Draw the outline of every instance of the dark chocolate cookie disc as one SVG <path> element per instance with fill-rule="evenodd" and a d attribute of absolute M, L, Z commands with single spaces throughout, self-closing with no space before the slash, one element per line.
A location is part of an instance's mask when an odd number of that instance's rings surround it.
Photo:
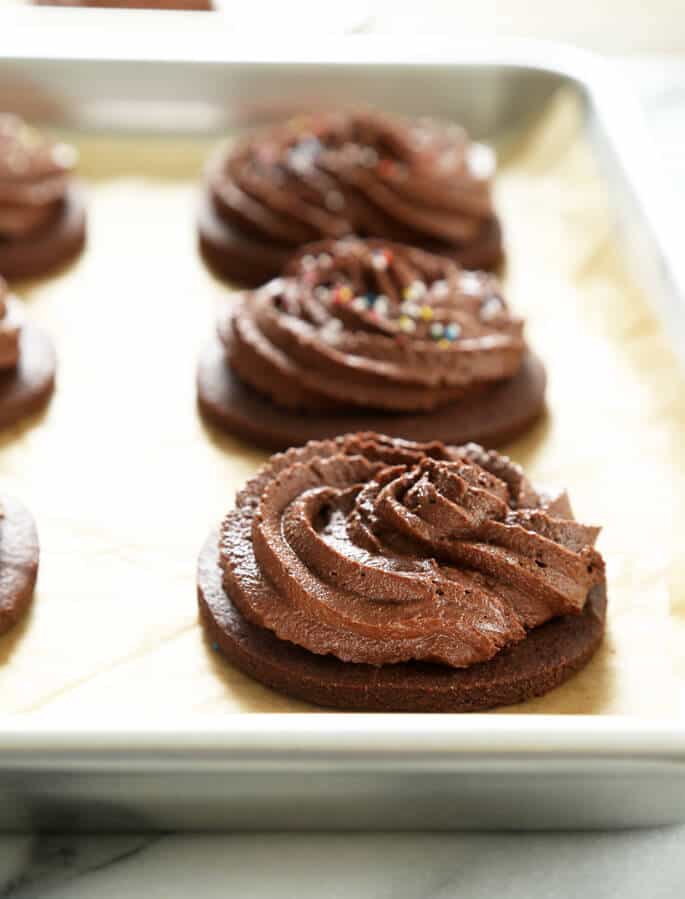
<path fill-rule="evenodd" d="M 215 531 L 208 539 L 200 555 L 198 569 L 198 595 L 201 617 L 209 640 L 233 665 L 251 677 L 278 691 L 320 706 L 371 711 L 422 712 L 472 712 L 520 702 L 545 693 L 563 683 L 588 663 L 602 641 L 606 611 L 606 587 L 603 582 L 591 588 L 582 615 L 557 618 L 530 632 L 526 639 L 503 651 L 492 660 L 465 669 L 415 662 L 376 667 L 339 661 L 332 656 L 317 655 L 279 638 L 270 631 L 251 624 L 242 617 L 223 588 L 218 549 L 218 535 Z"/>
<path fill-rule="evenodd" d="M 13 626 L 26 611 L 32 599 L 38 570 L 39 556 L 38 536 L 33 518 L 26 508 L 16 500 L 1 496 L 0 501 L 0 633 L 3 633 Z"/>
<path fill-rule="evenodd" d="M 239 492 L 218 533 L 211 535 L 201 553 L 198 572 L 199 608 L 210 640 L 234 665 L 275 690 L 322 705 L 380 711 L 469 711 L 511 704 L 548 692 L 586 664 L 601 642 L 605 621 L 606 587 L 604 560 L 595 547 L 600 528 L 575 521 L 566 491 L 538 489 L 511 459 L 472 443 L 462 446 L 413 442 L 367 432 L 318 441 L 273 456 Z"/>
<path fill-rule="evenodd" d="M 269 450 L 278 450 L 303 444 L 312 439 L 325 439 L 343 433 L 373 429 L 389 435 L 419 441 L 437 440 L 451 444 L 460 444 L 471 440 L 490 446 L 501 445 L 526 431 L 544 413 L 546 378 L 544 366 L 534 354 L 528 353 L 515 377 L 488 388 L 468 400 L 460 401 L 426 413 L 401 413 L 354 411 L 324 414 L 318 413 L 303 414 L 277 406 L 240 380 L 226 363 L 224 346 L 215 338 L 203 351 L 198 369 L 197 382 L 199 408 L 207 420 L 240 438 Z"/>
<path fill-rule="evenodd" d="M 58 269 L 74 259 L 82 251 L 86 238 L 86 216 L 83 190 L 78 184 L 72 184 L 67 188 L 63 201 L 63 205 L 56 218 L 41 228 L 20 238 L 4 239 L 0 235 L 0 274 L 11 280 L 38 277 Z"/>
<path fill-rule="evenodd" d="M 204 189 L 198 215 L 198 246 L 201 254 L 210 270 L 219 278 L 242 286 L 257 287 L 280 273 L 293 251 L 292 247 L 281 248 L 267 245 L 223 221 L 215 210 L 208 192 Z"/>
<path fill-rule="evenodd" d="M 218 324 L 217 338 L 204 350 L 197 373 L 200 410 L 220 427 L 269 449 L 281 449 L 318 439 L 369 429 L 409 439 L 460 444 L 470 440 L 491 445 L 506 441 L 527 429 L 543 412 L 546 379 L 543 365 L 526 344 L 523 321 L 510 311 L 497 278 L 482 271 L 468 271 L 442 256 L 387 241 L 348 239 L 310 244 L 290 260 L 282 276 L 253 291 L 239 293 Z"/>
<path fill-rule="evenodd" d="M 28 416 L 39 411 L 47 404 L 54 390 L 56 366 L 56 355 L 52 341 L 42 329 L 31 323 L 27 323 L 23 326 L 20 338 L 20 354 L 17 366 L 4 371 L 0 370 L 0 428 L 10 427 Z"/>

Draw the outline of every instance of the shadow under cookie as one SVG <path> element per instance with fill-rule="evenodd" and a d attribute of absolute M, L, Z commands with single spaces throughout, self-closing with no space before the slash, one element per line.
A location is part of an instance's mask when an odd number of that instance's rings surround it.
<path fill-rule="evenodd" d="M 15 368 L 0 372 L 0 428 L 9 427 L 43 408 L 49 400 L 54 390 L 56 367 L 56 355 L 52 341 L 43 330 L 31 323 L 26 323 L 21 331 L 19 361 Z"/>
<path fill-rule="evenodd" d="M 3 514 L 0 518 L 0 633 L 7 631 L 27 610 L 32 598 L 38 571 L 39 549 L 37 532 L 33 518 L 27 509 L 18 501 L 2 496 L 0 500 L 0 508 Z"/>
<path fill-rule="evenodd" d="M 75 258 L 84 247 L 86 236 L 86 220 L 85 205 L 82 188 L 76 184 L 72 184 L 67 189 L 62 210 L 57 219 L 48 225 L 22 238 L 14 239 L 0 239 L 0 275 L 10 280 L 36 277 L 54 271 Z"/>
<path fill-rule="evenodd" d="M 209 268 L 218 277 L 243 287 L 256 287 L 281 274 L 286 264 L 302 247 L 271 244 L 250 235 L 222 219 L 214 208 L 209 192 L 204 189 L 198 214 L 198 243 L 200 252 Z M 493 218 L 487 224 L 479 238 L 462 248 L 442 246 L 414 240 L 413 245 L 452 260 L 467 269 L 497 270 L 504 259 L 501 228 L 498 221 Z"/>
<path fill-rule="evenodd" d="M 205 349 L 200 360 L 197 377 L 198 402 L 201 412 L 208 420 L 229 432 L 267 449 L 278 450 L 303 444 L 310 440 L 334 437 L 345 433 L 372 430 L 392 436 L 422 442 L 438 440 L 446 444 L 458 445 L 472 441 L 491 447 L 502 444 L 527 430 L 543 413 L 546 378 L 544 367 L 535 355 L 527 352 L 517 376 L 486 389 L 467 401 L 460 401 L 430 412 L 405 414 L 380 411 L 352 411 L 326 415 L 278 407 L 240 380 L 227 364 L 224 345 L 216 338 Z"/>
<path fill-rule="evenodd" d="M 322 706 L 373 711 L 436 712 L 468 712 L 517 703 L 545 693 L 560 685 L 587 664 L 599 646 L 604 633 L 606 610 L 606 584 L 601 583 L 591 589 L 582 614 L 556 618 L 529 632 L 524 640 L 502 651 L 492 660 L 462 669 L 427 663 L 413 662 L 378 667 L 343 662 L 332 656 L 317 655 L 277 637 L 270 631 L 251 624 L 242 617 L 224 590 L 219 562 L 218 533 L 214 531 L 204 545 L 198 562 L 198 599 L 203 624 L 211 641 L 233 665 L 256 680 L 280 692 Z"/>

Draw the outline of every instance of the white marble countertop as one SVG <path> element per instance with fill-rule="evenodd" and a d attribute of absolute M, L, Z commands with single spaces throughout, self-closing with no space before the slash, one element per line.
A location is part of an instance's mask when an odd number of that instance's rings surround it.
<path fill-rule="evenodd" d="M 297 899 L 429 899 L 492 899 L 499 896 L 509 899 L 576 899 L 581 896 L 605 899 L 681 899 L 685 872 L 685 829 L 565 835 L 545 834 L 414 834 L 294 835 L 260 834 L 203 836 L 7 837 L 0 842 L 0 896 L 15 899 L 138 899 L 223 899 L 227 897 Z"/>
<path fill-rule="evenodd" d="M 557 899 L 587 895 L 595 899 L 675 899 L 682 896 L 685 879 L 685 831 L 684 827 L 653 831 L 586 834 L 458 834 L 294 835 L 152 836 L 0 836 L 0 897 L 62 899 L 129 897 L 180 899 L 237 896 L 253 899 L 263 897 L 353 897 L 360 898 L 447 897 L 529 899 L 553 896 Z M 676 203 L 685 198 L 685 57 L 669 59 L 616 60 L 616 64 L 625 66 L 627 80 L 644 99 L 644 107 L 655 134 L 662 163 L 673 186 Z"/>

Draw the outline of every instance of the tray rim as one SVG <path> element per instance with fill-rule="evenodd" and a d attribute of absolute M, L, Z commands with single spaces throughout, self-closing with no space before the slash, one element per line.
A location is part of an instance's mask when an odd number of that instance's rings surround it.
<path fill-rule="evenodd" d="M 665 719 L 618 716 L 509 714 L 505 715 L 340 714 L 323 711 L 311 713 L 228 713 L 221 719 L 203 719 L 201 724 L 165 719 L 150 725 L 149 720 L 140 726 L 62 729 L 51 727 L 50 721 L 3 719 L 0 741 L 0 766 L 3 770 L 34 768 L 38 754 L 41 769 L 60 768 L 76 759 L 82 765 L 126 767 L 160 762 L 175 768 L 194 763 L 259 766 L 300 764 L 328 760 L 366 765 L 422 764 L 464 763 L 474 759 L 494 764 L 508 760 L 619 760 L 630 763 L 670 763 L 685 771 L 685 724 Z"/>
<path fill-rule="evenodd" d="M 143 62 L 161 66 L 180 64 L 249 67 L 307 66 L 379 66 L 453 68 L 468 66 L 503 66 L 543 72 L 574 84 L 585 98 L 655 245 L 663 296 L 671 298 L 656 309 L 666 325 L 674 327 L 681 353 L 685 359 L 685 318 L 682 307 L 685 260 L 679 260 L 665 191 L 639 106 L 613 73 L 610 64 L 588 51 L 550 42 L 514 38 L 468 41 L 427 38 L 407 40 L 360 35 L 299 42 L 243 39 L 231 48 L 233 31 L 217 14 L 166 13 L 164 41 L 145 44 L 159 28 L 156 12 L 87 10 L 75 22 L 69 10 L 39 8 L 0 10 L 0 31 L 4 37 L 0 63 L 89 62 L 96 64 Z M 481 759 L 623 757 L 644 764 L 656 760 L 685 764 L 685 720 L 620 716 L 508 714 L 504 715 L 361 715 L 318 713 L 228 713 L 219 719 L 183 727 L 182 721 L 145 723 L 140 726 L 61 729 L 50 725 L 50 717 L 36 722 L 30 716 L 0 717 L 0 766 L 6 770 L 61 767 L 68 758 L 84 767 L 115 763 L 119 767 L 161 763 L 163 755 L 174 764 L 225 761 L 248 763 L 258 753 L 262 762 L 288 764 L 319 756 L 367 763 L 403 759 L 415 767 L 420 761 L 435 765 L 446 752 L 456 761 L 477 753 Z"/>

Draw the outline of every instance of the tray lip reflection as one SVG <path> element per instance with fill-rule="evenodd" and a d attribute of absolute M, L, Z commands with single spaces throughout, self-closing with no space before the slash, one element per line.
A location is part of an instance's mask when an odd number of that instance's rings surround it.
<path fill-rule="evenodd" d="M 117 767 L 160 762 L 171 768 L 197 763 L 262 767 L 332 762 L 381 767 L 481 763 L 492 765 L 535 758 L 541 761 L 612 761 L 628 765 L 658 763 L 674 766 L 685 774 L 685 723 L 668 720 L 621 716 L 505 714 L 501 715 L 344 714 L 324 712 L 316 713 L 231 713 L 200 722 L 162 720 L 154 724 L 65 729 L 51 726 L 50 721 L 4 719 L 0 748 L 0 767 L 5 770 L 32 768 L 37 754 L 43 768 L 58 768 L 72 762 Z"/>
<path fill-rule="evenodd" d="M 317 36 L 289 35 L 288 40 L 249 31 L 242 33 L 216 13 L 164 12 L 164 41 L 158 41 L 160 20 L 154 11 L 132 10 L 82 9 L 76 19 L 71 9 L 43 7 L 0 8 L 0 28 L 5 39 L 0 47 L 0 62 L 90 63 L 101 67 L 111 63 L 136 62 L 153 65 L 220 65 L 272 67 L 291 65 L 326 67 L 353 65 L 440 68 L 458 66 L 507 67 L 540 71 L 588 85 L 602 69 L 609 71 L 607 64 L 597 53 L 559 42 L 513 37 L 460 39 L 425 36 L 387 35 L 368 33 Z"/>
<path fill-rule="evenodd" d="M 280 67 L 391 66 L 406 69 L 513 68 L 555 77 L 579 90 L 599 127 L 651 237 L 664 288 L 672 297 L 669 314 L 677 316 L 684 339 L 682 298 L 685 273 L 675 248 L 676 228 L 669 234 L 666 197 L 639 109 L 612 72 L 610 64 L 587 51 L 535 40 L 501 39 L 485 41 L 385 38 L 366 35 L 306 42 L 240 39 L 211 13 L 199 18 L 182 12 L 165 15 L 165 41 L 153 41 L 143 57 L 141 50 L 147 36 L 156 35 L 159 22 L 155 15 L 93 10 L 74 21 L 71 10 L 40 9 L 0 11 L 0 64 L 90 64 L 95 68 L 113 63 L 145 62 L 151 66 L 198 65 L 276 69 Z M 313 759 L 316 755 L 365 763 L 404 759 L 409 764 L 437 764 L 441 758 L 466 759 L 473 753 L 485 758 L 621 758 L 645 764 L 655 760 L 685 763 L 685 721 L 622 716 L 504 714 L 444 715 L 346 714 L 323 711 L 305 714 L 226 713 L 201 722 L 162 722 L 120 727 L 107 726 L 64 730 L 46 720 L 22 716 L 0 719 L 0 765 L 4 769 L 59 766 L 69 757 L 80 765 L 161 763 L 164 757 L 171 763 L 231 760 L 247 765 L 257 752 L 266 763 Z"/>

